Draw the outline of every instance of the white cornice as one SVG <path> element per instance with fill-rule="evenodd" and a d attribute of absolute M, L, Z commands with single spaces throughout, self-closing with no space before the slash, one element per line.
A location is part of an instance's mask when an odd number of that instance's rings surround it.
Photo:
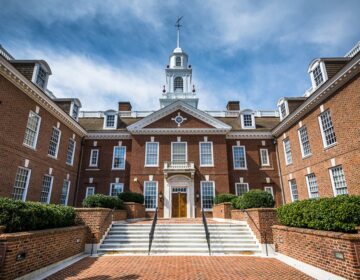
<path fill-rule="evenodd" d="M 14 67 L 6 60 L 0 56 L 0 73 L 17 87 L 25 94 L 54 116 L 61 121 L 72 130 L 81 136 L 85 136 L 87 133 L 75 120 L 61 109 L 61 108 L 36 86 L 28 80 Z"/>
<path fill-rule="evenodd" d="M 227 129 L 207 128 L 148 128 L 144 129 L 133 130 L 132 129 L 131 134 L 139 135 L 137 134 L 146 135 L 153 135 L 151 134 L 158 135 L 183 135 L 194 134 L 198 135 L 209 134 L 227 134 L 228 130 Z"/>
<path fill-rule="evenodd" d="M 333 94 L 342 86 L 360 72 L 360 54 L 359 54 L 351 61 L 333 77 L 322 85 L 311 95 L 297 108 L 281 122 L 272 130 L 272 134 L 277 137 L 299 121 L 303 116 L 311 111 L 322 103 Z"/>
<path fill-rule="evenodd" d="M 179 128 L 173 129 L 145 129 L 145 127 L 170 114 L 179 110 L 180 110 L 214 127 L 212 128 L 205 128 L 201 130 L 208 130 L 206 131 L 218 130 L 222 134 L 230 131 L 231 127 L 219 120 L 213 117 L 205 112 L 198 109 L 180 100 L 174 102 L 167 106 L 153 113 L 139 121 L 127 127 L 132 134 L 147 134 L 149 130 L 156 130 L 163 131 L 169 133 L 183 133 L 186 129 Z M 195 128 L 193 129 L 187 129 L 197 131 L 201 128 Z M 141 132 L 144 130 L 146 133 Z"/>
<path fill-rule="evenodd" d="M 269 131 L 231 131 L 233 132 L 229 132 L 226 136 L 227 139 L 272 139 L 273 137 L 271 132 Z"/>
<path fill-rule="evenodd" d="M 86 139 L 131 139 L 131 134 L 127 132 L 94 132 L 92 133 L 88 133 L 86 137 Z"/>

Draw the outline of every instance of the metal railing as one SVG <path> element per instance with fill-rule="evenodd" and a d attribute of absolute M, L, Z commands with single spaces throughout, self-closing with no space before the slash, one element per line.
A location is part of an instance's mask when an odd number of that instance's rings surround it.
<path fill-rule="evenodd" d="M 260 234 L 260 243 L 261 241 L 261 235 L 265 236 L 264 237 L 266 253 L 266 256 L 268 256 L 268 251 L 267 236 L 266 229 L 262 232 L 256 224 L 253 219 L 249 214 L 246 209 L 242 209 L 243 212 L 245 212 L 252 222 L 253 224 Z"/>
<path fill-rule="evenodd" d="M 208 228 L 205 212 L 203 207 L 202 210 L 202 221 L 204 226 L 206 238 L 208 246 L 209 254 L 210 256 L 211 254 L 210 237 L 210 233 Z"/>
<path fill-rule="evenodd" d="M 155 229 L 157 221 L 158 213 L 158 207 L 156 207 L 155 213 L 152 224 L 151 229 L 149 235 L 149 242 L 148 255 L 150 255 L 152 244 L 154 236 Z"/>

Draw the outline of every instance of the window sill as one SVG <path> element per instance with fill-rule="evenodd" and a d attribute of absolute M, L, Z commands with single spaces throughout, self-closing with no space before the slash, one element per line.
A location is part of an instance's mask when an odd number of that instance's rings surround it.
<path fill-rule="evenodd" d="M 34 151 L 38 151 L 36 149 L 36 147 L 33 147 L 28 145 L 24 143 L 23 142 L 23 146 L 30 149 Z"/>
<path fill-rule="evenodd" d="M 261 169 L 259 170 L 274 170 L 274 168 L 270 166 L 264 166 L 266 167 L 263 166 L 259 168 Z"/>
<path fill-rule="evenodd" d="M 110 170 L 115 171 L 123 171 L 126 169 L 124 168 L 113 168 Z"/>
<path fill-rule="evenodd" d="M 53 160 L 58 160 L 57 155 L 56 157 L 48 154 L 47 156 L 50 158 L 55 159 Z"/>
<path fill-rule="evenodd" d="M 159 167 L 159 165 L 144 165 L 144 167 L 148 168 L 155 167 Z"/>
<path fill-rule="evenodd" d="M 214 210 L 212 209 L 204 209 L 203 208 L 204 212 L 212 212 Z"/>
<path fill-rule="evenodd" d="M 286 166 L 290 166 L 294 163 L 290 162 L 292 163 L 286 163 Z"/>
<path fill-rule="evenodd" d="M 144 210 L 147 212 L 154 212 L 157 210 L 155 209 L 149 208 L 151 209 L 147 208 Z"/>
<path fill-rule="evenodd" d="M 246 168 L 234 168 L 234 170 L 249 170 Z"/>
<path fill-rule="evenodd" d="M 67 163 L 66 164 L 67 166 L 72 167 L 73 167 L 73 164 Z"/>
<path fill-rule="evenodd" d="M 312 154 L 309 154 L 305 156 L 302 156 L 302 159 L 306 159 L 312 156 Z"/>
<path fill-rule="evenodd" d="M 100 169 L 98 168 L 86 168 L 85 171 L 100 171 Z"/>
<path fill-rule="evenodd" d="M 215 166 L 213 165 L 199 165 L 199 167 L 204 168 L 210 168 L 208 167 L 212 168 Z"/>
<path fill-rule="evenodd" d="M 337 142 L 336 142 L 332 144 L 325 147 L 324 146 L 324 151 L 325 151 L 334 147 L 337 146 Z"/>

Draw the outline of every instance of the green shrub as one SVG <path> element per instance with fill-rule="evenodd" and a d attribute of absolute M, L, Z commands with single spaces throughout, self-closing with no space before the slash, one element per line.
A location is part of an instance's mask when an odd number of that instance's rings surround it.
<path fill-rule="evenodd" d="M 236 198 L 232 201 L 233 207 L 237 209 L 259 208 L 269 208 L 274 207 L 275 202 L 271 194 L 267 192 L 260 190 L 252 190 Z"/>
<path fill-rule="evenodd" d="M 37 202 L 25 202 L 8 198 L 0 198 L 0 225 L 6 226 L 5 232 L 14 232 L 45 229 L 52 228 L 71 226 L 75 224 L 75 213 L 74 208 L 60 205 L 48 205 Z"/>
<path fill-rule="evenodd" d="M 83 207 L 95 208 L 97 207 L 115 209 L 122 209 L 123 207 L 123 201 L 117 197 L 109 196 L 101 194 L 96 194 L 94 195 L 88 196 L 88 197 L 84 199 L 82 203 Z"/>
<path fill-rule="evenodd" d="M 226 202 L 230 202 L 235 198 L 237 198 L 237 196 L 233 194 L 227 193 L 221 193 L 223 194 L 219 194 L 215 196 L 214 200 L 214 204 L 218 204 Z"/>
<path fill-rule="evenodd" d="M 144 198 L 143 194 L 134 192 L 123 192 L 119 194 L 118 197 L 125 202 L 133 202 L 143 204 L 144 202 Z"/>
<path fill-rule="evenodd" d="M 360 196 L 353 196 L 344 195 L 331 198 L 312 199 L 299 201 L 284 205 L 278 208 L 277 213 L 279 220 L 283 225 L 295 227 L 307 228 L 330 231 L 349 232 L 356 232 L 355 227 L 360 225 Z"/>

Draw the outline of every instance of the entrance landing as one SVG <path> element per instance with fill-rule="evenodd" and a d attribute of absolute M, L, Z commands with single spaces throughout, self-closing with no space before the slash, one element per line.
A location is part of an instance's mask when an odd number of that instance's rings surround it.
<path fill-rule="evenodd" d="M 158 224 L 202 224 L 202 219 L 200 218 L 172 218 L 168 219 L 162 218 L 158 218 L 157 223 Z M 152 224 L 153 219 L 148 219 L 150 220 L 137 221 L 133 222 L 129 222 L 127 223 L 136 224 Z M 222 222 L 216 221 L 210 218 L 207 218 L 207 223 L 210 224 L 225 224 Z"/>

